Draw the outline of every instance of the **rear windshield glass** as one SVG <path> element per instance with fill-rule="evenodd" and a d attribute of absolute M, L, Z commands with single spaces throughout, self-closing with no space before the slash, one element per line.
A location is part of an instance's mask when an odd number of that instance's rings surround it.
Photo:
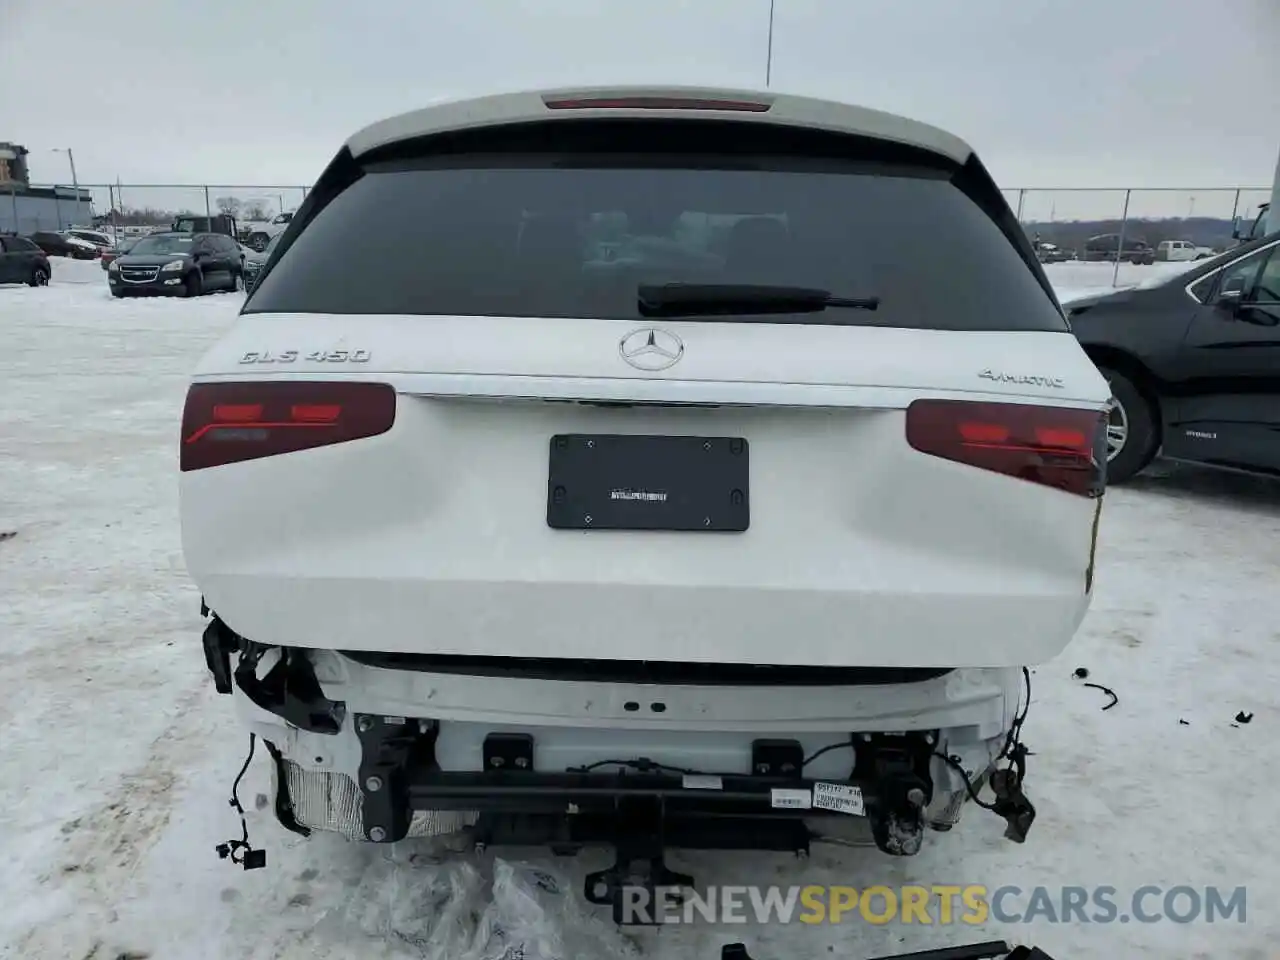
<path fill-rule="evenodd" d="M 157 254 L 186 253 L 192 249 L 193 237 L 168 235 L 168 236 L 149 237 L 136 242 L 131 249 L 131 253 L 140 254 Z"/>
<path fill-rule="evenodd" d="M 940 171 L 827 162 L 744 169 L 741 156 L 691 162 L 666 156 L 519 155 L 453 156 L 427 163 L 374 166 L 319 211 L 286 248 L 247 302 L 244 312 L 544 317 L 638 319 L 638 286 L 669 283 L 790 285 L 826 290 L 839 297 L 879 297 L 879 310 L 828 309 L 818 313 L 769 315 L 768 322 L 843 324 L 955 330 L 1067 330 L 1065 322 L 1037 278 L 994 221 Z"/>

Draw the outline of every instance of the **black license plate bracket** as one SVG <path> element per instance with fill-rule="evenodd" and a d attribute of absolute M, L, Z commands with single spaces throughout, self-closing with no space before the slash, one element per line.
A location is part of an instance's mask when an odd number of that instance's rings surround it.
<path fill-rule="evenodd" d="M 561 434 L 551 437 L 549 462 L 547 524 L 557 530 L 617 530 L 743 532 L 749 528 L 749 443 L 743 438 L 719 437 L 594 434 Z"/>

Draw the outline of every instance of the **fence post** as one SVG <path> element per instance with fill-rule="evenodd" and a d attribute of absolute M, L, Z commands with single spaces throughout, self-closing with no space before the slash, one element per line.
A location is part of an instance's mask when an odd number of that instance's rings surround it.
<path fill-rule="evenodd" d="M 1020 188 L 1017 207 L 1016 218 L 1020 224 L 1022 223 L 1026 190 L 1025 188 Z"/>
<path fill-rule="evenodd" d="M 1113 276 L 1112 287 L 1118 286 L 1118 273 L 1123 251 L 1123 244 L 1126 236 L 1127 218 L 1130 203 L 1131 189 L 1126 189 L 1117 249 L 1113 272 Z"/>
<path fill-rule="evenodd" d="M 1234 232 L 1235 225 L 1235 221 L 1238 215 L 1240 199 L 1242 190 L 1238 187 L 1235 191 L 1231 216 L 1231 220 Z"/>
<path fill-rule="evenodd" d="M 203 189 L 206 206 L 206 217 L 212 218 L 211 211 L 209 189 L 206 184 Z"/>
<path fill-rule="evenodd" d="M 13 230 L 15 234 L 21 233 L 18 210 L 15 185 L 11 182 L 9 188 L 13 217 Z"/>

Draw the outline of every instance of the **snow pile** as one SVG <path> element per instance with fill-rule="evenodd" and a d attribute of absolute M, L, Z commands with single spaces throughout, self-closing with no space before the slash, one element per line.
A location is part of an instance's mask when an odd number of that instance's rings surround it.
<path fill-rule="evenodd" d="M 495 859 L 488 871 L 470 860 L 420 858 L 393 865 L 388 882 L 366 899 L 353 899 L 345 914 L 371 939 L 409 944 L 426 960 L 618 960 L 638 956 L 634 945 L 583 903 L 562 875 L 540 866 Z"/>
<path fill-rule="evenodd" d="M 1044 269 L 1061 303 L 1065 305 L 1073 300 L 1110 291 L 1114 289 L 1148 285 L 1161 282 L 1170 276 L 1178 274 L 1198 264 L 1183 262 L 1162 262 L 1150 265 L 1120 264 L 1118 274 L 1114 263 L 1072 261 L 1044 265 Z"/>

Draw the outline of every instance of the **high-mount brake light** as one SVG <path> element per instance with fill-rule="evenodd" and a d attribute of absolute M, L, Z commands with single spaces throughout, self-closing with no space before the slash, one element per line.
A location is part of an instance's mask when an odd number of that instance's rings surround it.
<path fill-rule="evenodd" d="M 185 472 L 372 437 L 388 431 L 395 421 L 396 395 L 390 384 L 342 381 L 197 383 L 189 388 L 183 414 L 180 469 Z"/>
<path fill-rule="evenodd" d="M 745 101 L 682 97 L 651 97 L 630 96 L 626 97 L 593 97 L 544 99 L 545 106 L 551 110 L 592 109 L 682 110 L 701 111 L 718 111 L 760 113 L 768 112 L 773 104 L 767 102 Z"/>
<path fill-rule="evenodd" d="M 1046 406 L 925 399 L 913 402 L 906 411 L 906 438 L 911 447 L 926 454 L 1089 497 L 1099 497 L 1105 489 L 1106 445 L 1106 415 L 1100 411 Z"/>

